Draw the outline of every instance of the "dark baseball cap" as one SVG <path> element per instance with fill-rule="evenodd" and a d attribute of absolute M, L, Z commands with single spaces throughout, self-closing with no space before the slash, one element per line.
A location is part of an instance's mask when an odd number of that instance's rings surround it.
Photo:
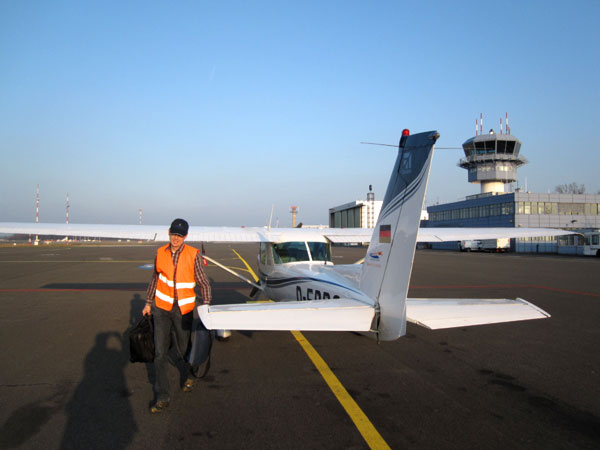
<path fill-rule="evenodd" d="M 183 219 L 178 218 L 173 221 L 169 229 L 169 233 L 171 234 L 178 235 L 183 237 L 187 236 L 188 232 L 189 226 L 188 222 Z"/>

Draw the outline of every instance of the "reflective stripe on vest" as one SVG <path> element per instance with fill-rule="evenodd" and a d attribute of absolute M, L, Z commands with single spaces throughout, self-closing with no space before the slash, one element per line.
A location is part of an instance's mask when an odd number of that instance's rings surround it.
<path fill-rule="evenodd" d="M 177 290 L 178 306 L 183 315 L 192 311 L 195 303 L 195 294 L 194 290 L 195 286 L 194 266 L 196 257 L 198 250 L 185 244 L 179 255 L 177 266 L 177 283 L 174 282 L 175 277 L 172 256 L 168 245 L 158 248 L 156 260 L 156 269 L 159 274 L 156 287 L 155 302 L 157 307 L 169 311 L 172 309 L 175 295 L 175 289 Z"/>

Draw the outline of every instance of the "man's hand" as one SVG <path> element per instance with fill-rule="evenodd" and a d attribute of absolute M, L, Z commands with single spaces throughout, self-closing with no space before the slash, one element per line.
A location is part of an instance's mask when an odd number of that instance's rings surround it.
<path fill-rule="evenodd" d="M 143 309 L 142 313 L 144 315 L 142 316 L 151 315 L 151 304 L 147 303 Z"/>

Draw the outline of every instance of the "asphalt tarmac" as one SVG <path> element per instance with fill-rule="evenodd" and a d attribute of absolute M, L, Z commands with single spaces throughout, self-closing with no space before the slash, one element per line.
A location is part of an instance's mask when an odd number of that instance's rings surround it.
<path fill-rule="evenodd" d="M 140 317 L 151 272 L 142 266 L 151 263 L 156 246 L 64 246 L 0 247 L 0 395 L 0 449 L 369 449 L 370 436 L 363 436 L 291 332 L 234 332 L 229 342 L 214 342 L 211 370 L 191 394 L 175 389 L 182 380 L 176 364 L 169 369 L 173 387 L 171 407 L 161 415 L 151 415 L 153 365 L 129 362 L 127 332 Z M 411 297 L 523 297 L 552 314 L 551 319 L 433 331 L 409 324 L 407 335 L 397 341 L 380 343 L 359 334 L 343 332 L 309 332 L 303 333 L 379 434 L 383 444 L 395 449 L 600 449 L 600 258 L 445 252 L 420 249 L 415 259 L 410 292 Z M 208 266 L 216 303 L 246 301 L 250 288 L 219 269 Z M 245 268 L 232 251 L 234 247 L 254 267 L 257 245 L 207 245 L 208 254 L 230 266 Z M 364 255 L 365 248 L 334 248 L 334 262 L 353 262 Z"/>

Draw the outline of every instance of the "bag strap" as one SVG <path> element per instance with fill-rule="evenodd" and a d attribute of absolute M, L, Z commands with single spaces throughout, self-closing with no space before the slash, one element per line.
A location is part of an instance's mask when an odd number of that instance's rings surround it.
<path fill-rule="evenodd" d="M 143 316 L 146 321 L 148 324 L 152 333 L 154 333 L 153 320 L 153 318 L 151 314 L 149 314 L 144 316 Z"/>

